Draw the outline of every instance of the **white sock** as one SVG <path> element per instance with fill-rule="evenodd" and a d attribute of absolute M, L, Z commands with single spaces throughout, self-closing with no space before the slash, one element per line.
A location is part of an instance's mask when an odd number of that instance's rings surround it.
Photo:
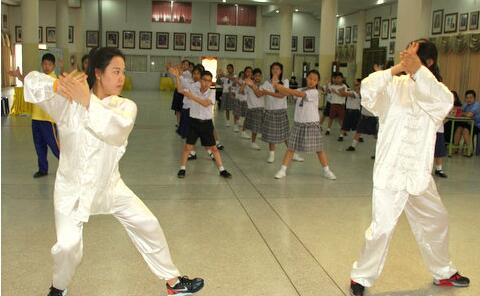
<path fill-rule="evenodd" d="M 325 172 L 329 172 L 330 170 L 329 166 L 327 165 L 328 166 L 324 166 L 323 168 Z"/>
<path fill-rule="evenodd" d="M 210 156 L 212 153 L 213 152 L 209 149 L 208 148 L 207 152 Z"/>
<path fill-rule="evenodd" d="M 287 166 L 283 165 L 282 165 L 280 170 L 285 173 L 287 170 Z"/>
<path fill-rule="evenodd" d="M 180 166 L 181 171 L 182 170 L 186 170 L 186 166 Z"/>
<path fill-rule="evenodd" d="M 221 172 L 225 170 L 226 169 L 222 166 L 221 166 L 219 167 L 218 168 L 220 172 Z"/>
<path fill-rule="evenodd" d="M 442 165 L 436 165 L 436 170 L 440 171 L 441 169 L 442 171 Z"/>
<path fill-rule="evenodd" d="M 326 128 L 328 129 L 326 130 L 330 132 L 332 130 L 330 128 Z"/>
<path fill-rule="evenodd" d="M 354 147 L 355 148 L 359 142 L 358 141 L 354 139 L 352 142 L 352 147 Z"/>
<path fill-rule="evenodd" d="M 344 136 L 343 133 L 340 133 L 339 136 L 341 138 L 345 137 Z"/>
<path fill-rule="evenodd" d="M 269 151 L 269 155 L 272 156 L 276 155 L 275 154 L 275 151 Z"/>
<path fill-rule="evenodd" d="M 190 153 L 190 155 L 195 156 L 196 155 L 196 151 L 193 151 L 193 149 Z"/>
<path fill-rule="evenodd" d="M 217 140 L 216 143 L 216 145 L 219 145 L 220 143 L 221 142 Z"/>

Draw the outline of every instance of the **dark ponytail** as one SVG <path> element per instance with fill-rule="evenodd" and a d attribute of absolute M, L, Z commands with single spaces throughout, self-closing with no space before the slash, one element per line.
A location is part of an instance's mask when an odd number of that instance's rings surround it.
<path fill-rule="evenodd" d="M 88 56 L 89 60 L 87 73 L 88 77 L 87 79 L 90 89 L 93 88 L 96 81 L 95 70 L 98 69 L 103 72 L 110 63 L 114 57 L 121 57 L 125 62 L 125 57 L 123 53 L 117 48 L 100 47 L 102 48 L 94 48 L 90 51 Z"/>
<path fill-rule="evenodd" d="M 435 44 L 427 39 L 417 39 L 419 40 L 414 41 L 419 43 L 419 48 L 417 54 L 419 57 L 423 65 L 427 67 L 432 73 L 436 78 L 437 80 L 441 82 L 443 80 L 438 65 L 438 52 Z M 428 58 L 433 60 L 433 64 L 429 67 L 428 68 L 427 62 Z"/>

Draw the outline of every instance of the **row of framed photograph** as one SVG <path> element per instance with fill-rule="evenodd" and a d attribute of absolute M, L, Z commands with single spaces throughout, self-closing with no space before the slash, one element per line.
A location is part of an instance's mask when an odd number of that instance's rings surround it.
<path fill-rule="evenodd" d="M 366 23 L 365 34 L 365 41 L 369 41 L 373 38 L 390 39 L 396 39 L 397 23 L 397 18 L 387 19 L 383 19 L 380 17 L 375 17 L 373 23 L 371 22 Z"/>
<path fill-rule="evenodd" d="M 303 52 L 314 52 L 315 50 L 315 37 L 313 36 L 304 36 L 303 39 Z M 272 50 L 279 50 L 280 48 L 280 35 L 276 34 L 271 34 L 270 36 L 270 40 L 269 49 Z M 297 52 L 298 50 L 298 36 L 292 36 L 291 51 L 293 52 Z"/>
<path fill-rule="evenodd" d="M 444 15 L 444 9 L 440 9 L 433 11 L 432 22 L 432 35 L 436 35 L 444 33 L 455 33 L 458 31 L 460 32 L 470 30 L 479 30 L 479 17 L 480 11 L 478 11 L 467 13 L 449 13 Z"/>
<path fill-rule="evenodd" d="M 46 43 L 56 43 L 56 27 L 46 27 L 45 29 Z M 15 26 L 15 42 L 18 43 L 22 43 L 23 39 L 22 36 L 22 27 L 20 26 Z M 68 30 L 68 43 L 74 43 L 74 27 L 69 25 Z M 44 42 L 43 33 L 44 31 L 42 26 L 38 26 L 38 40 L 39 44 Z"/>

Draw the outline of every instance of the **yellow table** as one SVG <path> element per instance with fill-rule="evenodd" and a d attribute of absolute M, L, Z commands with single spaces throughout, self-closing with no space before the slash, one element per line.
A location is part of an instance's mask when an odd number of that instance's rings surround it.
<path fill-rule="evenodd" d="M 14 93 L 13 102 L 10 114 L 11 116 L 26 115 L 31 115 L 32 113 L 32 104 L 24 101 L 24 91 L 23 87 L 15 87 L 14 89 Z"/>
<path fill-rule="evenodd" d="M 129 76 L 125 76 L 124 86 L 123 87 L 122 91 L 131 91 L 132 89 L 132 81 L 130 77 Z"/>
<path fill-rule="evenodd" d="M 173 81 L 170 77 L 160 77 L 160 90 L 163 91 L 172 91 L 175 89 L 175 85 Z"/>
<path fill-rule="evenodd" d="M 456 148 L 459 148 L 459 145 L 455 145 L 453 142 L 454 138 L 455 126 L 455 122 L 466 122 L 470 124 L 470 138 L 471 136 L 470 144 L 468 148 L 468 154 L 469 156 L 472 152 L 473 146 L 473 134 L 474 130 L 475 122 L 472 118 L 468 117 L 460 117 L 448 116 L 445 122 L 451 121 L 451 131 L 450 138 L 448 146 L 448 156 L 452 156 L 452 150 Z"/>

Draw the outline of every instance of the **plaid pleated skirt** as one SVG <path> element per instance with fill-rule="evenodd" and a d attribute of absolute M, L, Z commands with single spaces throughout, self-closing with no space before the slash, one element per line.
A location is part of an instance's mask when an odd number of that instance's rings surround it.
<path fill-rule="evenodd" d="M 277 144 L 286 142 L 289 136 L 289 125 L 288 114 L 286 109 L 282 109 L 280 110 L 265 110 L 262 128 L 262 141 L 273 144 Z"/>
<path fill-rule="evenodd" d="M 264 110 L 263 108 L 254 108 L 252 109 L 248 109 L 245 121 L 245 128 L 249 130 L 253 133 L 261 133 L 262 131 L 263 116 Z"/>
<path fill-rule="evenodd" d="M 240 101 L 241 109 L 241 114 L 240 116 L 245 118 L 247 114 L 248 109 L 248 105 L 247 101 Z"/>
<path fill-rule="evenodd" d="M 315 122 L 303 123 L 295 122 L 290 132 L 288 140 L 288 149 L 300 152 L 318 152 L 323 150 L 323 144 L 320 126 L 319 122 Z"/>
<path fill-rule="evenodd" d="M 233 109 L 234 115 L 238 117 L 242 116 L 241 115 L 241 101 L 239 99 L 235 98 L 234 97 Z"/>
<path fill-rule="evenodd" d="M 234 99 L 232 95 L 228 93 L 224 93 L 223 95 L 222 93 L 222 105 L 224 109 L 224 110 L 229 111 L 233 110 L 234 104 Z"/>

